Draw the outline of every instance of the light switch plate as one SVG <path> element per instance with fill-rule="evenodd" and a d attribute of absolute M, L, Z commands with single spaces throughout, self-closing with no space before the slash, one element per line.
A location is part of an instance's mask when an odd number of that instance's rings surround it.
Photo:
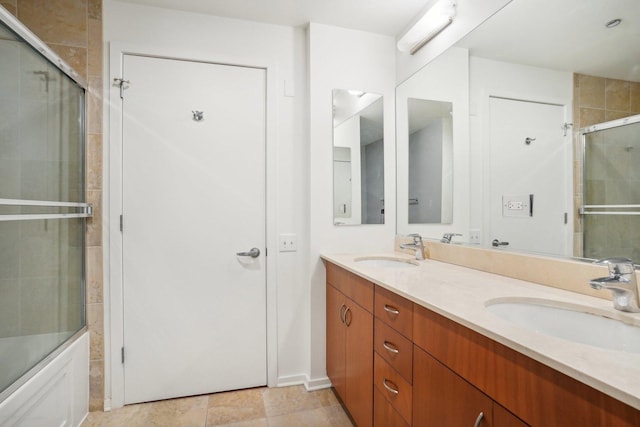
<path fill-rule="evenodd" d="M 284 233 L 279 235 L 279 252 L 293 252 L 297 251 L 297 235 L 290 233 Z"/>

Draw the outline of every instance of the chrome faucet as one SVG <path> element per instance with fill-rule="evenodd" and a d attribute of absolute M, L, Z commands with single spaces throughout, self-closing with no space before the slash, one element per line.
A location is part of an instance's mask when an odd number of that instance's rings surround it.
<path fill-rule="evenodd" d="M 415 260 L 424 260 L 424 246 L 422 238 L 419 234 L 410 234 L 406 237 L 413 237 L 413 243 L 400 244 L 401 249 L 411 249 L 415 250 Z"/>
<path fill-rule="evenodd" d="M 462 236 L 462 234 L 456 233 L 444 233 L 444 234 L 440 241 L 443 243 L 445 243 L 450 244 L 454 236 Z"/>
<path fill-rule="evenodd" d="M 614 308 L 621 311 L 637 313 L 640 312 L 640 299 L 634 264 L 632 260 L 625 258 L 607 258 L 596 261 L 595 264 L 608 266 L 610 276 L 593 279 L 589 283 L 593 289 L 608 289 L 612 291 L 613 297 Z"/>

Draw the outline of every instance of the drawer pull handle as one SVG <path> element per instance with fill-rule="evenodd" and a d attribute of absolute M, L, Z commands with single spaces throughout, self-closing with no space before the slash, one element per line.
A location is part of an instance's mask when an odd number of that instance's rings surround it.
<path fill-rule="evenodd" d="M 484 416 L 483 412 L 480 412 L 474 424 L 474 427 L 479 427 L 484 417 Z"/>
<path fill-rule="evenodd" d="M 389 341 L 384 341 L 383 343 L 383 347 L 388 351 L 395 354 L 398 354 L 399 352 L 398 348 L 392 343 L 388 342 Z"/>
<path fill-rule="evenodd" d="M 347 315 L 352 313 L 350 307 L 346 307 L 346 309 L 344 312 L 344 323 L 348 328 L 352 322 L 352 316 L 351 314 L 347 320 Z"/>
<path fill-rule="evenodd" d="M 384 310 L 391 314 L 398 315 L 400 314 L 400 311 L 396 308 L 392 306 L 385 304 L 384 306 Z"/>
<path fill-rule="evenodd" d="M 343 304 L 342 303 L 339 309 L 339 316 L 343 324 L 345 324 L 344 311 L 346 308 L 347 307 Z"/>
<path fill-rule="evenodd" d="M 399 391 L 393 382 L 390 381 L 385 378 L 384 380 L 383 378 L 383 386 L 390 392 L 397 395 L 399 394 Z M 392 386 L 388 385 L 391 384 Z"/>

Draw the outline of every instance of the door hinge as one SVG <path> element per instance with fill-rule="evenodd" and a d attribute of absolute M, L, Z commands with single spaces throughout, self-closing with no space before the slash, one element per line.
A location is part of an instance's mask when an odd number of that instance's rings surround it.
<path fill-rule="evenodd" d="M 123 232 L 123 215 L 120 215 L 119 220 L 119 227 L 121 232 Z"/>
<path fill-rule="evenodd" d="M 268 248 L 265 248 L 265 257 L 268 256 Z"/>
<path fill-rule="evenodd" d="M 121 363 L 124 364 L 125 360 L 125 358 L 124 347 L 121 347 Z"/>
<path fill-rule="evenodd" d="M 130 84 L 130 80 L 125 80 L 122 78 L 115 78 L 113 79 L 114 83 L 114 86 L 118 86 L 120 91 L 120 98 L 123 99 L 124 97 L 124 89 L 128 88 Z"/>

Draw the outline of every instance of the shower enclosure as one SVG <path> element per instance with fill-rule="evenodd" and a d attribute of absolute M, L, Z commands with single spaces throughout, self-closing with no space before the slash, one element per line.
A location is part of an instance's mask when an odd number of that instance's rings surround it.
<path fill-rule="evenodd" d="M 84 250 L 85 220 L 91 213 L 91 207 L 85 203 L 84 177 L 85 103 L 85 86 L 80 78 L 41 42 L 4 10 L 0 10 L 0 138 L 0 403 L 8 397 L 85 331 Z"/>
<path fill-rule="evenodd" d="M 640 115 L 629 117 L 588 127 L 582 130 L 583 150 L 583 205 L 580 212 L 583 216 L 583 243 L 584 257 L 599 259 L 605 257 L 620 256 L 629 258 L 640 263 Z"/>

